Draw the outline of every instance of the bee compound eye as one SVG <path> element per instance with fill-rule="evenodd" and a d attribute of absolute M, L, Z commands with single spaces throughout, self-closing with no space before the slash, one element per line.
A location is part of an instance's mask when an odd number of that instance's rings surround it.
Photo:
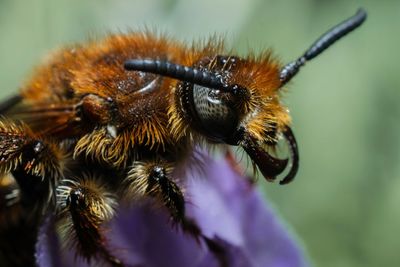
<path fill-rule="evenodd" d="M 201 127 L 210 137 L 224 140 L 229 137 L 230 137 L 237 127 L 238 121 L 238 117 L 237 112 L 222 96 L 227 93 L 216 89 L 212 89 L 194 84 L 193 89 L 193 101 L 194 109 L 201 124 Z"/>

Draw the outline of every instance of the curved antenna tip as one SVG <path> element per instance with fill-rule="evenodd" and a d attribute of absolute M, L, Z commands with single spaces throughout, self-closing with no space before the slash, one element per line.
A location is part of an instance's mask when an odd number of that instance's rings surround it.
<path fill-rule="evenodd" d="M 360 26 L 365 21 L 367 17 L 367 13 L 364 8 L 359 8 L 355 14 L 347 19 L 338 24 L 326 32 L 316 40 L 304 54 L 296 60 L 285 65 L 281 70 L 280 74 L 281 86 L 282 86 L 291 80 L 298 72 L 303 65 L 320 54 L 337 41 Z"/>

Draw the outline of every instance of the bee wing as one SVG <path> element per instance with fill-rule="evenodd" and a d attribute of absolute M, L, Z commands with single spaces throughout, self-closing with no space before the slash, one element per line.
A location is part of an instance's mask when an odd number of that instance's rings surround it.
<path fill-rule="evenodd" d="M 17 102 L 17 97 L 12 97 L 1 103 L 0 104 L 0 113 L 9 119 L 21 121 L 28 125 L 32 130 L 34 132 L 40 135 L 49 135 L 57 137 L 71 137 L 76 133 L 78 117 L 77 114 L 76 103 L 67 101 L 50 102 L 48 101 L 39 102 L 35 101 L 34 102 L 21 100 L 21 97 Z"/>
<path fill-rule="evenodd" d="M 22 98 L 20 95 L 12 95 L 0 103 L 0 114 L 4 114 L 5 113 L 10 109 L 16 105 L 21 102 Z"/>

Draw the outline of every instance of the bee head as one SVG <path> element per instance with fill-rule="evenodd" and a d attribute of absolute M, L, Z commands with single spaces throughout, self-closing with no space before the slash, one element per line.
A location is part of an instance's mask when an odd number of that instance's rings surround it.
<path fill-rule="evenodd" d="M 297 164 L 298 155 L 296 142 L 289 126 L 290 121 L 286 108 L 282 106 L 279 100 L 280 76 L 280 65 L 272 58 L 268 52 L 258 58 L 252 57 L 244 59 L 238 57 L 220 55 L 212 57 L 206 57 L 199 60 L 191 67 L 178 65 L 170 62 L 153 60 L 130 60 L 125 63 L 125 69 L 146 71 L 178 79 L 175 92 L 176 102 L 181 114 L 190 125 L 194 129 L 208 140 L 214 143 L 222 143 L 243 147 L 252 160 L 258 167 L 267 180 L 273 180 L 284 171 L 290 159 L 279 159 L 272 155 L 281 135 L 288 141 L 292 165 L 290 171 L 280 183 L 287 183 L 291 181 L 297 172 Z"/>
<path fill-rule="evenodd" d="M 281 67 L 271 59 L 268 53 L 258 58 L 250 57 L 245 59 L 229 56 L 218 56 L 200 59 L 194 66 L 182 66 L 167 61 L 151 60 L 128 60 L 125 64 L 125 69 L 130 70 L 149 72 L 173 78 L 180 81 L 177 88 L 177 102 L 186 120 L 197 130 L 209 139 L 215 142 L 242 146 L 265 177 L 269 180 L 273 180 L 285 170 L 289 159 L 278 159 L 270 154 L 281 135 L 287 141 L 291 160 L 291 167 L 289 171 L 280 183 L 285 184 L 293 180 L 298 170 L 298 152 L 296 140 L 289 126 L 290 120 L 286 110 L 279 101 L 279 89 L 293 78 L 304 64 L 317 56 L 338 40 L 360 26 L 365 20 L 367 16 L 365 10 L 359 9 L 354 15 L 333 27 L 316 40 L 298 59 Z"/>
<path fill-rule="evenodd" d="M 279 139 L 284 138 L 288 144 L 291 166 L 290 170 L 280 183 L 284 184 L 293 180 L 298 168 L 298 153 L 296 140 L 289 126 L 290 120 L 287 110 L 280 102 L 279 90 L 282 83 L 280 79 L 280 66 L 267 52 L 258 57 L 241 58 L 232 56 L 217 56 L 211 59 L 202 59 L 193 66 L 216 77 L 210 80 L 219 80 L 222 86 L 211 87 L 184 82 L 179 85 L 178 94 L 183 101 L 181 105 L 184 110 L 189 113 L 194 121 L 193 125 L 206 136 L 213 141 L 243 147 L 252 160 L 266 179 L 272 181 L 285 170 L 290 159 L 280 159 L 273 155 Z"/>

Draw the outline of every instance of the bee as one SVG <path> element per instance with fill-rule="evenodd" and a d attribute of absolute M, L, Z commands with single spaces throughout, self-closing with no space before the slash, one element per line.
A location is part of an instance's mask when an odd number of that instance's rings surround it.
<path fill-rule="evenodd" d="M 279 184 L 287 184 L 293 180 L 298 170 L 299 158 L 296 139 L 290 127 L 290 117 L 286 107 L 280 102 L 282 88 L 297 74 L 301 67 L 342 37 L 362 24 L 366 18 L 366 12 L 360 9 L 356 14 L 326 32 L 298 59 L 283 66 L 268 51 L 256 56 L 241 57 L 224 48 L 223 41 L 213 38 L 203 44 L 188 46 L 148 32 L 111 35 L 102 41 L 67 47 L 52 54 L 47 61 L 36 69 L 32 77 L 19 92 L 1 103 L 0 136 L 0 262 L 9 266 L 34 266 L 34 246 L 39 228 L 46 214 L 52 213 L 56 216 L 60 238 L 69 246 L 75 247 L 79 255 L 90 261 L 94 259 L 103 261 L 112 266 L 125 266 L 108 248 L 102 225 L 112 219 L 120 203 L 133 203 L 149 197 L 168 210 L 173 222 L 181 226 L 184 231 L 205 242 L 224 266 L 223 251 L 202 233 L 200 229 L 185 213 L 184 177 L 178 177 L 177 170 L 184 168 L 195 153 L 196 148 L 223 145 L 242 147 L 267 181 L 273 181 L 282 173 L 287 172 Z M 280 139 L 286 140 L 289 153 L 288 159 L 280 159 L 274 151 Z"/>

